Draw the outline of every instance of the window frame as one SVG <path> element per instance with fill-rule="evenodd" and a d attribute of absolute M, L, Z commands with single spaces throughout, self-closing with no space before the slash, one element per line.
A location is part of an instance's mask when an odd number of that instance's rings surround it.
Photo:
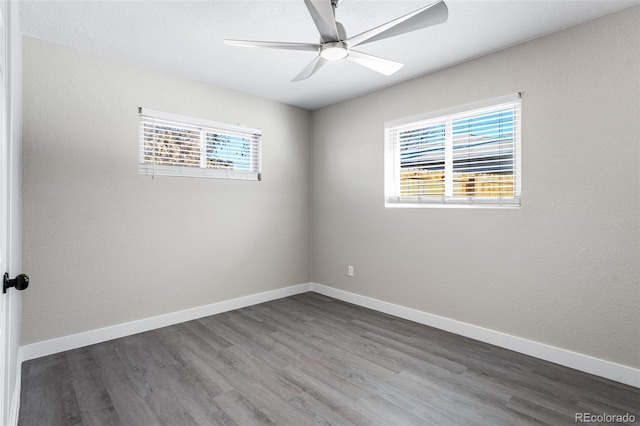
<path fill-rule="evenodd" d="M 384 168 L 385 182 L 384 186 L 385 208 L 450 208 L 519 208 L 521 204 L 522 176 L 521 151 L 521 93 L 517 93 L 427 113 L 385 122 L 384 127 L 384 141 L 385 145 L 384 158 Z M 417 129 L 430 127 L 440 123 L 445 125 L 444 157 L 445 193 L 453 194 L 450 182 L 453 182 L 453 136 L 452 123 L 464 117 L 480 115 L 484 112 L 489 113 L 506 107 L 514 107 L 513 151 L 514 196 L 510 197 L 499 196 L 495 197 L 439 195 L 428 196 L 422 195 L 400 195 L 401 177 L 399 129 L 413 128 Z M 452 175 L 447 179 L 446 174 Z"/>
<path fill-rule="evenodd" d="M 161 176 L 196 177 L 225 179 L 248 180 L 262 180 L 261 137 L 262 133 L 261 129 L 224 123 L 146 108 L 139 107 L 139 136 L 138 140 L 139 150 L 139 173 L 144 175 Z M 166 126 L 184 127 L 200 132 L 199 167 L 189 166 L 158 164 L 145 162 L 145 126 L 151 122 Z M 249 170 L 240 170 L 221 168 L 207 168 L 207 138 L 209 134 L 240 137 L 249 139 Z"/>

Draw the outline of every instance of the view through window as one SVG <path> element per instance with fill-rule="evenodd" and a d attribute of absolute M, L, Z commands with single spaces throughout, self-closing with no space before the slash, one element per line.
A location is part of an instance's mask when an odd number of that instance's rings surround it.
<path fill-rule="evenodd" d="M 260 130 L 209 121 L 145 109 L 140 109 L 140 172 L 144 174 L 161 175 L 206 177 L 256 180 L 260 178 L 260 144 L 261 134 Z"/>
<path fill-rule="evenodd" d="M 385 136 L 386 150 L 386 179 L 385 192 L 387 206 L 418 205 L 466 205 L 477 204 L 518 206 L 520 199 L 520 101 L 518 96 L 516 100 L 492 102 L 485 106 L 461 107 L 459 111 L 440 114 L 426 118 L 415 118 L 387 124 Z"/>

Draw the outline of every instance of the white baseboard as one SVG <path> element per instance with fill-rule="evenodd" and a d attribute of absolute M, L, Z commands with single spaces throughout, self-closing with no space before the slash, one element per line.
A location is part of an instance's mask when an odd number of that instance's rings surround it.
<path fill-rule="evenodd" d="M 153 317 L 107 327 L 26 345 L 20 347 L 21 362 L 73 349 L 139 333 L 188 321 L 261 303 L 309 291 L 311 290 L 311 283 L 306 283 L 264 292 L 194 308 Z"/>
<path fill-rule="evenodd" d="M 630 367 L 503 333 L 451 319 L 435 315 L 316 283 L 305 283 L 181 311 L 99 329 L 31 344 L 20 347 L 19 358 L 20 362 L 56 353 L 188 321 L 293 295 L 311 291 L 361 306 L 484 342 L 605 378 L 632 386 L 640 388 L 640 369 Z"/>
<path fill-rule="evenodd" d="M 640 369 L 630 367 L 544 344 L 451 319 L 435 315 L 372 298 L 326 286 L 321 284 L 311 283 L 311 290 L 320 294 L 409 320 L 514 351 L 598 376 L 635 387 L 640 388 Z"/>

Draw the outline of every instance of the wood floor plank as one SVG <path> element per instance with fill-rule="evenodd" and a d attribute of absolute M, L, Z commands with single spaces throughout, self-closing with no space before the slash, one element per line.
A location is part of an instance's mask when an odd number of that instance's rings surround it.
<path fill-rule="evenodd" d="M 213 317 L 208 317 L 200 320 L 204 325 L 220 335 L 224 336 L 224 338 L 233 343 L 234 347 L 245 352 L 250 356 L 254 356 L 258 355 L 270 363 L 282 367 L 286 365 L 287 361 L 280 358 L 274 355 L 270 351 L 274 346 L 274 342 L 272 338 L 265 339 L 263 336 L 254 340 L 239 333 L 234 329 L 229 327 L 217 318 Z"/>
<path fill-rule="evenodd" d="M 24 363 L 23 383 L 27 385 L 21 389 L 21 402 L 24 397 L 25 402 L 20 408 L 19 425 L 30 426 L 67 425 L 81 425 L 82 421 L 68 365 L 66 354 L 60 353 L 45 358 L 39 361 L 33 360 Z"/>
<path fill-rule="evenodd" d="M 210 347 L 207 343 L 194 334 L 188 329 L 179 326 L 177 327 L 159 329 L 153 332 L 157 339 L 172 356 L 189 370 L 193 378 L 203 390 L 208 394 L 210 398 L 214 398 L 219 395 L 233 390 L 233 385 L 226 381 L 219 372 L 219 368 L 226 368 L 224 364 L 217 364 L 211 361 L 215 358 L 219 356 L 219 352 Z"/>
<path fill-rule="evenodd" d="M 320 425 L 340 425 L 347 426 L 354 425 L 342 415 L 316 399 L 314 396 L 307 393 L 304 393 L 290 399 L 289 403 L 297 409 L 301 413 L 307 417 L 313 424 Z"/>
<path fill-rule="evenodd" d="M 121 339 L 115 340 L 91 346 L 89 350 L 96 361 L 102 368 L 102 379 L 112 400 L 118 415 L 119 420 L 122 425 L 135 425 L 140 423 L 143 419 L 150 424 L 160 424 L 160 420 L 157 414 L 147 400 L 147 396 L 152 390 L 144 378 L 144 370 L 140 371 L 136 368 L 129 370 L 121 355 L 123 348 Z"/>
<path fill-rule="evenodd" d="M 69 366 L 70 376 L 75 390 L 81 417 L 83 424 L 99 425 L 103 425 L 107 426 L 121 424 L 112 400 L 102 378 L 102 371 L 100 366 L 96 362 L 89 349 L 85 347 L 67 352 L 67 361 Z"/>
<path fill-rule="evenodd" d="M 544 424 L 566 424 L 574 420 L 572 415 L 572 411 L 563 409 L 566 407 L 559 407 L 553 404 L 548 404 L 548 401 L 542 400 L 533 400 L 528 398 L 513 397 L 506 406 L 510 410 L 521 415 L 536 419 Z"/>
<path fill-rule="evenodd" d="M 33 360 L 23 363 L 19 426 L 96 425 L 176 426 L 185 425 L 431 425 L 571 425 L 577 412 L 617 414 L 629 413 L 640 419 L 640 390 L 601 378 L 314 293 L 306 293 Z"/>
<path fill-rule="evenodd" d="M 275 328 L 256 321 L 238 311 L 233 311 L 224 314 L 218 315 L 216 319 L 230 329 L 239 335 L 254 342 L 268 350 L 273 348 L 273 340 L 269 338 L 269 334 L 277 330 Z"/>
<path fill-rule="evenodd" d="M 256 407 L 241 394 L 235 390 L 231 390 L 216 397 L 217 402 L 228 414 L 235 424 L 240 425 L 274 425 L 276 423 L 260 410 Z"/>
<path fill-rule="evenodd" d="M 220 411 L 208 394 L 192 376 L 187 368 L 180 362 L 175 359 L 165 347 L 158 342 L 153 333 L 144 333 L 140 336 L 140 344 L 135 346 L 137 350 L 128 352 L 132 354 L 131 361 L 133 365 L 146 365 L 146 379 L 152 391 L 148 398 L 149 403 L 153 404 L 162 424 L 169 424 L 178 418 L 179 424 L 187 424 L 200 425 L 219 417 Z"/>
<path fill-rule="evenodd" d="M 232 346 L 232 344 L 220 336 L 215 333 L 215 331 L 210 328 L 208 328 L 203 324 L 199 321 L 195 320 L 183 324 L 183 326 L 201 339 L 209 345 L 212 349 L 217 350 L 222 350 L 228 347 Z"/>

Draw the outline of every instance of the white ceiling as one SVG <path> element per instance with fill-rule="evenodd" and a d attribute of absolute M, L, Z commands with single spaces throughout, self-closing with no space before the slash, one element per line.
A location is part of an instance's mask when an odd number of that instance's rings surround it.
<path fill-rule="evenodd" d="M 226 38 L 257 40 L 318 43 L 319 36 L 302 0 L 278 0 L 140 1 L 39 1 L 23 0 L 21 12 L 23 33 L 39 38 L 105 56 L 123 60 L 308 109 L 314 109 L 354 97 L 596 18 L 640 3 L 640 1 L 556 0 L 476 0 L 472 1 L 444 0 L 449 8 L 449 20 L 444 24 L 360 46 L 357 50 L 405 63 L 404 67 L 394 75 L 387 77 L 348 61 L 330 62 L 307 81 L 291 83 L 291 79 L 314 58 L 315 52 L 254 49 L 227 46 L 222 41 Z M 343 0 L 336 12 L 337 19 L 344 24 L 348 35 L 354 35 L 429 4 L 433 0 Z"/>

